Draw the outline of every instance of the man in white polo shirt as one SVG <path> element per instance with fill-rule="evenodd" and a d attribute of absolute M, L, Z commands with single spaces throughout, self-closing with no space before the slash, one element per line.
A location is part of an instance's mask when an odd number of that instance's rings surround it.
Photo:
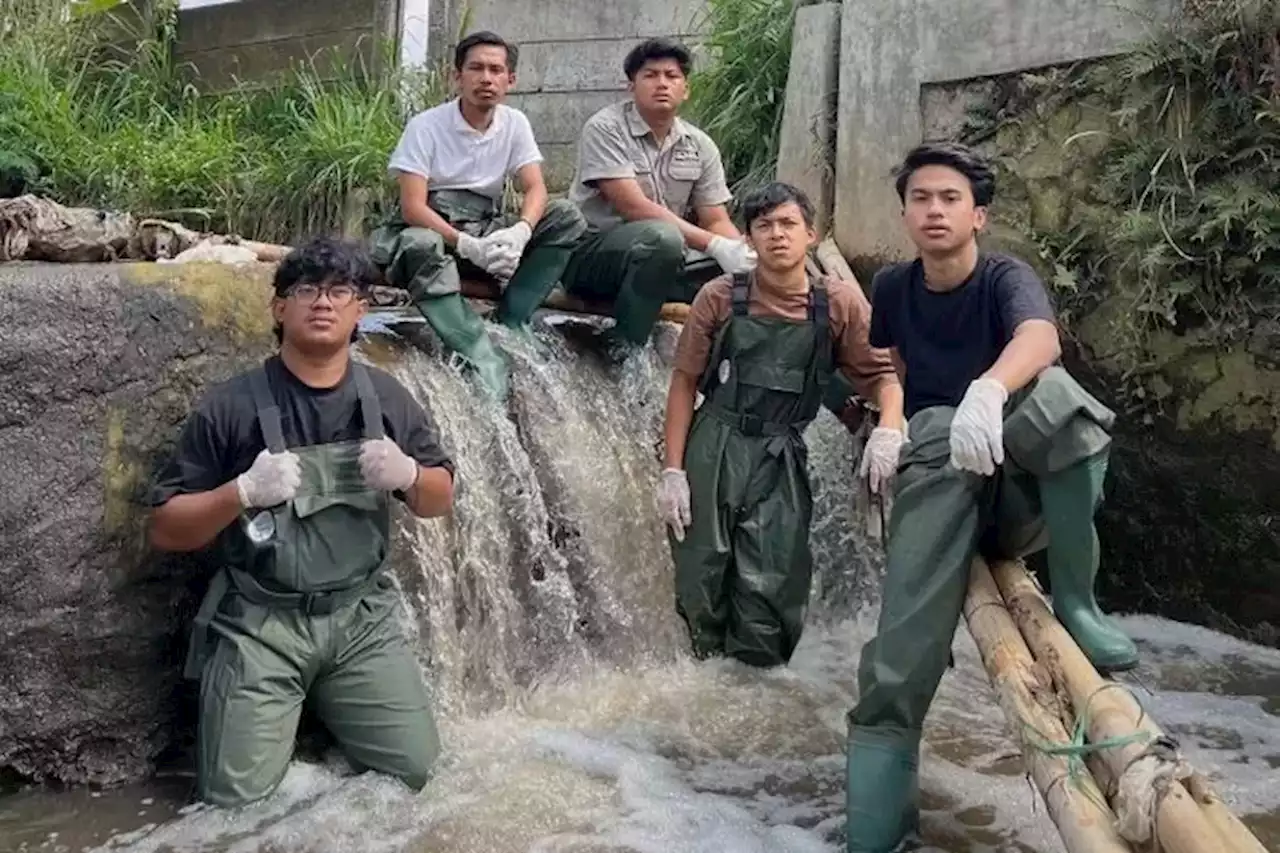
<path fill-rule="evenodd" d="M 587 224 L 576 206 L 565 200 L 549 201 L 541 169 L 542 156 L 525 114 L 502 103 L 514 80 L 519 49 L 492 32 L 482 31 L 464 37 L 455 50 L 455 79 L 460 97 L 415 115 L 409 120 L 388 165 L 399 186 L 399 205 L 390 220 L 372 234 L 372 255 L 392 285 L 403 287 L 446 346 L 474 364 L 484 384 L 501 399 L 508 391 L 508 365 L 485 331 L 483 320 L 471 311 L 461 296 L 459 263 L 497 278 L 503 294 L 495 319 L 513 328 L 523 327 L 560 278 Z M 507 176 L 515 176 L 524 195 L 519 216 L 500 213 Z"/>

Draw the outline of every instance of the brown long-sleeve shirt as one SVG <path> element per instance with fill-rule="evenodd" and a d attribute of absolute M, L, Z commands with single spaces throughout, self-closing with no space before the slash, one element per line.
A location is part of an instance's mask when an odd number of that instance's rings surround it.
<path fill-rule="evenodd" d="M 835 343 L 835 364 L 848 379 L 859 396 L 870 401 L 876 400 L 881 382 L 897 383 L 898 379 L 888 351 L 870 346 L 868 335 L 871 307 L 858 285 L 829 276 L 824 278 L 828 294 L 830 330 Z M 705 284 L 694 299 L 678 341 L 674 364 L 675 369 L 695 377 L 700 377 L 706 368 L 714 338 L 719 328 L 731 315 L 732 278 L 723 276 Z M 748 309 L 749 316 L 774 316 L 795 320 L 805 320 L 808 310 L 808 292 L 802 291 L 785 293 L 768 289 L 756 280 L 750 289 Z"/>

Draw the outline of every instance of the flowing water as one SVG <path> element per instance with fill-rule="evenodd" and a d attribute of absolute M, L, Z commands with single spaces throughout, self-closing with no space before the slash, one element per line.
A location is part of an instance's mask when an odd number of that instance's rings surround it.
<path fill-rule="evenodd" d="M 621 367 L 607 367 L 592 352 L 542 328 L 536 343 L 504 333 L 500 339 L 515 361 L 510 412 L 484 400 L 439 357 L 373 338 L 362 344 L 362 356 L 393 371 L 433 412 L 458 466 L 457 508 L 451 520 L 403 520 L 397 562 L 411 630 L 431 678 L 446 752 L 433 783 L 415 796 L 390 778 L 351 772 L 337 753 L 295 761 L 275 795 L 250 808 L 226 812 L 189 804 L 190 765 L 176 765 L 147 783 L 105 791 L 21 791 L 0 799 L 0 850 L 166 853 L 170 851 L 403 851 L 407 853 L 802 853 L 843 850 L 844 715 L 854 702 L 858 649 L 873 634 L 880 561 L 851 522 L 853 437 L 826 411 L 808 431 L 815 498 L 813 541 L 817 565 L 807 632 L 789 668 L 761 673 L 727 661 L 693 662 L 683 652 L 682 626 L 672 607 L 672 566 L 653 501 L 671 329 L 660 332 L 653 350 Z M 1271 849 L 1280 849 L 1280 652 L 1158 618 L 1131 615 L 1122 621 L 1144 650 L 1134 692 Z M 945 677 L 928 722 L 922 760 L 924 837 L 933 850 L 1059 852 L 1057 834 L 1026 778 L 972 641 L 962 628 L 955 637 L 956 666 Z"/>

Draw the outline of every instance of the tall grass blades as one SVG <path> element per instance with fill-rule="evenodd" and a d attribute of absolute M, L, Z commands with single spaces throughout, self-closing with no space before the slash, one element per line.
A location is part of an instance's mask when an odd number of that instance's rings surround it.
<path fill-rule="evenodd" d="M 173 62 L 177 10 L 174 3 L 159 4 L 149 19 L 81 5 L 78 14 L 60 15 L 62 4 L 32 0 L 8 0 L 0 12 L 9 23 L 0 32 L 0 178 L 7 159 L 33 164 L 37 173 L 29 189 L 47 194 L 65 204 L 97 206 L 177 219 L 197 228 L 237 233 L 268 241 L 289 242 L 309 233 L 359 230 L 381 215 L 394 195 L 385 164 L 409 114 L 447 98 L 447 76 L 442 68 L 408 73 L 398 68 L 389 45 L 378 45 L 385 61 L 367 63 L 361 58 L 323 62 L 320 54 L 266 85 L 242 85 L 219 95 L 202 94 L 193 84 L 191 70 Z M 104 49 L 103 33 L 129 50 Z M 116 5 L 107 0 L 92 0 L 99 8 Z"/>
<path fill-rule="evenodd" d="M 708 0 L 701 29 L 708 34 L 702 45 L 701 68 L 691 76 L 690 118 L 715 139 L 721 150 L 727 177 L 736 196 L 773 178 L 776 166 L 792 41 L 795 0 Z"/>

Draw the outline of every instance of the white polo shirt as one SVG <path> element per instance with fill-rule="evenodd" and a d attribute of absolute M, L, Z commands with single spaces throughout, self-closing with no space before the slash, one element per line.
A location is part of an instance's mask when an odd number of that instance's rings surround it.
<path fill-rule="evenodd" d="M 496 107 L 490 126 L 482 133 L 469 125 L 463 117 L 458 98 L 418 113 L 409 120 L 390 159 L 389 170 L 394 178 L 396 172 L 414 173 L 427 178 L 429 189 L 467 189 L 494 199 L 500 199 L 506 177 L 528 164 L 544 161 L 528 120 L 520 110 L 501 104 Z"/>

